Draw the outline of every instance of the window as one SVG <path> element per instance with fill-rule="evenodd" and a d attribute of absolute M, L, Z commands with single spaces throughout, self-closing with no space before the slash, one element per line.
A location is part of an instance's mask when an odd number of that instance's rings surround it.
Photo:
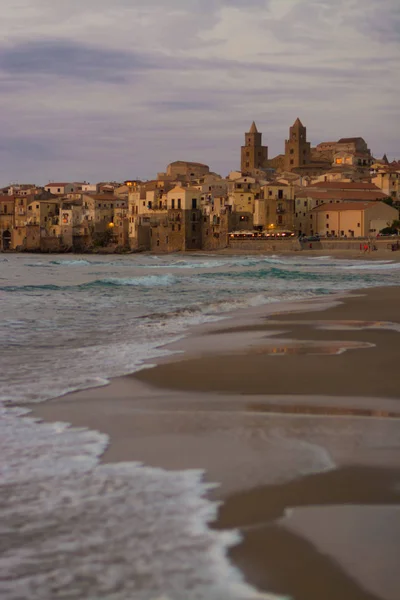
<path fill-rule="evenodd" d="M 37 203 L 36 208 L 37 209 L 39 209 L 39 205 Z"/>
<path fill-rule="evenodd" d="M 329 219 L 329 214 L 326 214 L 326 219 Z"/>
<path fill-rule="evenodd" d="M 192 201 L 192 209 L 196 209 L 197 207 L 197 202 L 196 198 L 193 198 Z"/>
<path fill-rule="evenodd" d="M 57 190 L 58 193 L 61 191 L 59 187 Z"/>
<path fill-rule="evenodd" d="M 283 199 L 283 190 L 278 190 L 278 199 Z"/>
<path fill-rule="evenodd" d="M 307 201 L 304 201 L 304 207 L 307 207 Z"/>
<path fill-rule="evenodd" d="M 192 225 L 192 232 L 196 232 L 196 225 L 194 222 Z"/>
<path fill-rule="evenodd" d="M 290 149 L 290 154 L 294 154 L 294 149 Z"/>
<path fill-rule="evenodd" d="M 327 222 L 326 227 L 328 229 L 329 229 L 329 225 Z"/>
<path fill-rule="evenodd" d="M 180 209 L 181 209 L 181 201 L 180 197 L 177 201 L 177 208 Z"/>
<path fill-rule="evenodd" d="M 175 209 L 175 199 L 172 199 L 171 202 L 171 208 L 174 209 Z"/>
<path fill-rule="evenodd" d="M 178 224 L 178 231 L 181 231 L 181 226 L 182 225 Z"/>
<path fill-rule="evenodd" d="M 359 228 L 360 227 L 360 223 L 357 223 L 357 227 Z"/>
<path fill-rule="evenodd" d="M 292 165 L 294 164 L 294 160 L 292 158 L 290 161 L 291 166 Z"/>
<path fill-rule="evenodd" d="M 249 167 L 250 166 L 248 161 L 247 163 L 246 161 L 246 167 Z"/>

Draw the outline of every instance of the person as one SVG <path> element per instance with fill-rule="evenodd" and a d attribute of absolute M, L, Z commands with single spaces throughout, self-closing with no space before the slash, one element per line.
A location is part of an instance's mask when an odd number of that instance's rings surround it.
<path fill-rule="evenodd" d="M 365 254 L 368 250 L 368 244 L 365 243 L 364 246 L 364 252 Z"/>

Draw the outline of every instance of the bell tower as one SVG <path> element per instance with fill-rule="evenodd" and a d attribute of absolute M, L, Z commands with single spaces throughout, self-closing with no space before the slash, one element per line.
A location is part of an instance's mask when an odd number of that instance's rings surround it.
<path fill-rule="evenodd" d="M 285 141 L 285 170 L 290 171 L 295 168 L 303 166 L 310 163 L 311 155 L 310 143 L 306 139 L 306 126 L 305 128 L 298 117 L 289 131 L 289 139 Z"/>
<path fill-rule="evenodd" d="M 249 132 L 245 133 L 245 145 L 241 147 L 241 170 L 244 174 L 254 169 L 262 169 L 267 167 L 268 155 L 268 147 L 262 145 L 262 133 L 258 132 L 255 122 L 253 122 L 251 126 Z"/>

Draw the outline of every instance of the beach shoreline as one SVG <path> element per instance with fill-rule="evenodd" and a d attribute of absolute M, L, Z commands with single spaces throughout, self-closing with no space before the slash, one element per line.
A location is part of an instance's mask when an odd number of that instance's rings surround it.
<path fill-rule="evenodd" d="M 326 531 L 323 541 L 318 537 L 322 522 L 345 519 L 334 516 L 339 508 L 363 513 L 378 506 L 391 525 L 399 505 L 400 464 L 397 433 L 400 415 L 396 377 L 396 351 L 400 327 L 397 311 L 400 289 L 387 287 L 297 302 L 281 307 L 270 305 L 194 329 L 186 338 L 171 346 L 172 355 L 151 361 L 155 366 L 112 381 L 108 386 L 81 391 L 33 407 L 33 416 L 46 421 L 63 421 L 107 433 L 111 442 L 102 458 L 104 462 L 132 461 L 172 470 L 203 469 L 206 481 L 220 483 L 209 497 L 222 502 L 215 528 L 239 529 L 244 540 L 230 550 L 230 557 L 251 584 L 265 591 L 290 595 L 299 600 L 327 599 L 394 600 L 396 573 L 390 574 L 383 568 L 386 584 L 375 570 L 375 580 L 359 559 L 351 561 L 342 548 L 343 559 Z M 381 558 L 397 550 L 392 539 L 379 545 Z M 371 530 L 371 516 L 362 517 L 355 539 L 362 529 Z M 322 518 L 317 509 L 323 508 L 328 517 Z M 360 552 L 356 539 L 349 544 Z M 295 520 L 287 515 L 295 507 Z M 307 523 L 306 534 L 301 524 Z"/>

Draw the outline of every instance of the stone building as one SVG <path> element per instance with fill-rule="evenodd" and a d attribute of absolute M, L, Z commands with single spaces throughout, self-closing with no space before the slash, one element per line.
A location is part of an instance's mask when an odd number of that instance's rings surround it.
<path fill-rule="evenodd" d="M 0 195 L 0 250 L 7 250 L 11 248 L 12 232 L 14 227 L 15 213 L 15 199 L 13 195 Z"/>
<path fill-rule="evenodd" d="M 305 128 L 298 117 L 295 122 L 289 130 L 289 139 L 285 141 L 285 171 L 291 171 L 296 168 L 305 166 L 309 164 L 311 160 L 311 146 L 309 142 L 307 142 L 306 135 L 306 126 Z"/>
<path fill-rule="evenodd" d="M 185 161 L 176 161 L 169 164 L 167 167 L 166 173 L 158 173 L 157 179 L 167 181 L 178 181 L 189 182 L 209 174 L 210 170 L 208 166 L 201 163 Z"/>
<path fill-rule="evenodd" d="M 286 184 L 282 182 L 272 182 L 262 187 L 260 196 L 255 202 L 254 226 L 261 230 L 294 231 L 294 186 Z"/>
<path fill-rule="evenodd" d="M 268 167 L 268 147 L 262 145 L 262 133 L 258 132 L 255 122 L 253 121 L 249 132 L 245 133 L 245 145 L 241 147 L 241 169 L 242 173 L 248 173 L 255 169 L 263 169 Z"/>
<path fill-rule="evenodd" d="M 393 168 L 386 166 L 388 167 L 381 168 L 375 172 L 372 181 L 375 185 L 379 187 L 388 197 L 392 198 L 393 201 L 398 202 L 400 201 L 400 169 Z"/>

